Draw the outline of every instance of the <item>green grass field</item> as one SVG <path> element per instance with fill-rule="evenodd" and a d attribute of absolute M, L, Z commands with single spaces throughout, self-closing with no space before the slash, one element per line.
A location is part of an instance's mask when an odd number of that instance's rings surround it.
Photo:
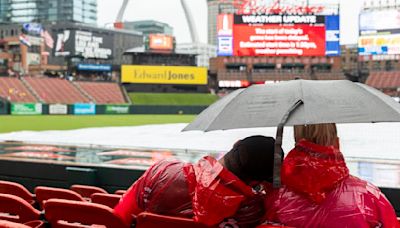
<path fill-rule="evenodd" d="M 33 130 L 37 131 L 44 130 L 67 130 L 83 128 L 96 127 L 119 126 L 134 126 L 150 124 L 180 123 L 190 123 L 195 117 L 195 115 L 107 115 L 85 116 L 75 116 L 71 115 L 59 116 L 13 116 L 7 115 L 9 116 L 0 116 L 0 133 L 28 130 Z"/>
<path fill-rule="evenodd" d="M 129 93 L 129 97 L 134 104 L 141 105 L 187 105 L 191 106 L 202 105 L 209 105 L 213 103 L 218 100 L 218 96 L 210 94 L 188 93 L 181 93 L 183 94 L 177 93 Z"/>

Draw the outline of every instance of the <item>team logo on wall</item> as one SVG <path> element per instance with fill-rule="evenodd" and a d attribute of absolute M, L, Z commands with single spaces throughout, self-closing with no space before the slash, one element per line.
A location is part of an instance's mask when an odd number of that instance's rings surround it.
<path fill-rule="evenodd" d="M 55 56 L 66 56 L 71 54 L 70 51 L 66 51 L 65 47 L 68 40 L 69 40 L 70 36 L 70 31 L 68 30 L 66 30 L 62 33 L 57 34 L 57 40 L 55 50 Z"/>

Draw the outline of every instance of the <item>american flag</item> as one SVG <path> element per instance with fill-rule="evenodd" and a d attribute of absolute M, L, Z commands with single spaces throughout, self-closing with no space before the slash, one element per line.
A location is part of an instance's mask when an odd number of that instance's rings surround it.
<path fill-rule="evenodd" d="M 41 35 L 44 39 L 46 46 L 47 46 L 52 49 L 54 46 L 54 41 L 52 37 L 47 30 L 43 30 L 41 33 Z"/>

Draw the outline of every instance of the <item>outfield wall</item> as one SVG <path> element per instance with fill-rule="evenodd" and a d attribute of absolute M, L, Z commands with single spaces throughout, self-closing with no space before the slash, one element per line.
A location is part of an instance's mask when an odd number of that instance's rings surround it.
<path fill-rule="evenodd" d="M 99 105 L 90 103 L 62 104 L 53 104 L 31 103 L 3 103 L 0 106 L 0 114 L 23 115 L 107 115 L 130 114 L 198 114 L 209 106 L 196 106 L 174 105 L 128 105 L 124 104 L 108 105 Z"/>

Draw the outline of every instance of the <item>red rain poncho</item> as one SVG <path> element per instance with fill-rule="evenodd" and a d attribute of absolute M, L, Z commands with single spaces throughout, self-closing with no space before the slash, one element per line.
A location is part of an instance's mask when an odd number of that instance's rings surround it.
<path fill-rule="evenodd" d="M 184 217 L 193 217 L 195 221 L 203 223 L 210 226 L 216 225 L 228 218 L 230 223 L 235 223 L 241 227 L 252 227 L 260 222 L 264 212 L 263 204 L 264 200 L 264 196 L 254 192 L 251 187 L 247 185 L 226 169 L 216 160 L 211 157 L 205 157 L 195 164 L 191 164 L 174 161 L 163 160 L 155 164 L 146 171 L 143 176 L 134 183 L 123 197 L 119 203 L 114 209 L 114 213 L 120 217 L 128 224 L 132 223 L 132 215 L 136 215 L 144 211 L 160 214 Z"/>
<path fill-rule="evenodd" d="M 318 145 L 303 140 L 299 142 L 284 160 L 282 168 L 282 181 L 284 185 L 282 188 L 267 196 L 265 203 L 266 211 L 266 220 L 282 223 L 288 226 L 309 228 L 314 227 L 335 228 L 358 227 L 356 228 L 379 227 L 398 227 L 395 213 L 393 208 L 381 191 L 373 185 L 350 175 L 345 163 L 343 156 L 340 151 L 332 146 L 328 147 Z"/>

